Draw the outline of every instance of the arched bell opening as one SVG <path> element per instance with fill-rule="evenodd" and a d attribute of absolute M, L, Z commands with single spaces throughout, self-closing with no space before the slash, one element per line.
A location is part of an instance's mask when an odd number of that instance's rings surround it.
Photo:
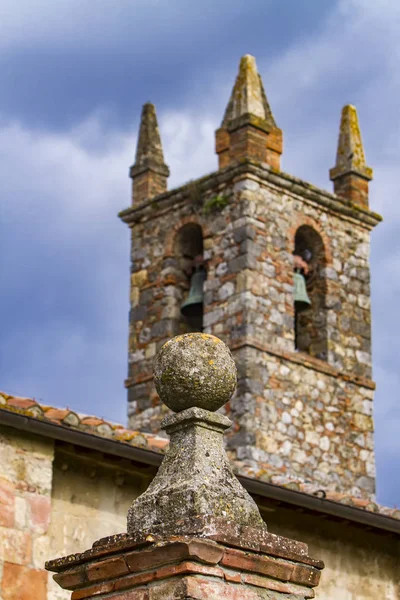
<path fill-rule="evenodd" d="M 193 223 L 189 223 L 181 228 L 177 234 L 175 242 L 175 253 L 181 273 L 180 288 L 180 330 L 183 332 L 197 332 L 203 330 L 204 298 L 204 283 L 207 277 L 203 254 L 203 235 L 201 227 L 197 224 Z"/>
<path fill-rule="evenodd" d="M 326 282 L 324 272 L 326 265 L 326 256 L 323 241 L 318 232 L 308 225 L 303 225 L 297 231 L 295 237 L 294 260 L 294 303 L 295 325 L 295 349 L 326 361 L 328 354 L 327 340 Z"/>

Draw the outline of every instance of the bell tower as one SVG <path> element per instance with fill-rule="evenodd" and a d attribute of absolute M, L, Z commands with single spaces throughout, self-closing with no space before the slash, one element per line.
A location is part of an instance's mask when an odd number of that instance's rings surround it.
<path fill-rule="evenodd" d="M 368 184 L 373 172 L 366 164 L 355 107 L 343 108 L 336 164 L 330 173 L 335 193 L 329 193 L 279 170 L 283 148 L 282 133 L 275 121 L 253 56 L 242 57 L 239 72 L 220 127 L 215 134 L 219 170 L 171 191 L 166 191 L 167 171 L 153 105 L 144 106 L 135 165 L 130 169 L 133 182 L 133 205 L 119 214 L 132 231 L 131 305 L 129 331 L 128 413 L 130 427 L 144 431 L 158 431 L 165 411 L 158 398 L 152 379 L 153 359 L 158 349 L 172 336 L 189 331 L 202 331 L 218 336 L 230 346 L 238 368 L 237 392 L 223 410 L 235 423 L 227 439 L 227 451 L 233 461 L 240 462 L 270 482 L 293 481 L 308 485 L 311 490 L 327 489 L 371 499 L 375 490 L 372 407 L 374 384 L 371 378 L 371 349 L 369 259 L 370 230 L 382 219 L 368 208 Z M 194 306 L 195 320 L 189 317 Z M 143 130 L 147 144 L 141 143 Z"/>

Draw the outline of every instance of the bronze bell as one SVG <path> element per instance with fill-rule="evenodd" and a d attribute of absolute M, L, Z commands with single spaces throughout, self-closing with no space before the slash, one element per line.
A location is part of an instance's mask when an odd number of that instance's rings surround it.
<path fill-rule="evenodd" d="M 192 276 L 189 293 L 186 299 L 181 306 L 181 312 L 184 316 L 189 318 L 198 316 L 202 308 L 204 298 L 203 289 L 203 285 L 206 278 L 206 270 L 201 266 L 196 266 L 195 270 Z"/>
<path fill-rule="evenodd" d="M 294 299 L 296 310 L 300 312 L 305 310 L 309 308 L 311 304 L 307 291 L 306 286 L 305 277 L 301 273 L 295 272 L 293 278 L 294 276 Z"/>

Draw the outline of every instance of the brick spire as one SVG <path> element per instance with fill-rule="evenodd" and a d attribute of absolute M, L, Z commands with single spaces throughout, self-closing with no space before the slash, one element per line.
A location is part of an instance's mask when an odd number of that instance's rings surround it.
<path fill-rule="evenodd" d="M 330 170 L 330 178 L 334 183 L 334 193 L 353 203 L 359 205 L 364 208 L 368 208 L 368 182 L 372 179 L 373 173 L 372 169 L 366 165 L 365 155 L 361 135 L 356 108 L 350 104 L 343 107 L 342 111 L 335 167 Z"/>
<path fill-rule="evenodd" d="M 261 77 L 258 73 L 255 58 L 250 55 L 245 55 L 241 59 L 237 78 L 220 127 L 216 133 L 216 151 L 219 156 L 219 168 L 223 168 L 242 159 L 248 158 L 266 163 L 276 169 L 280 169 L 280 156 L 282 152 L 282 131 L 277 127 L 266 96 Z"/>
<path fill-rule="evenodd" d="M 130 169 L 130 176 L 133 180 L 132 191 L 132 201 L 136 203 L 142 202 L 167 190 L 167 179 L 169 175 L 169 168 L 165 163 L 159 130 L 156 115 L 155 106 L 150 103 L 143 104 L 139 135 L 136 152 L 135 163 Z"/>

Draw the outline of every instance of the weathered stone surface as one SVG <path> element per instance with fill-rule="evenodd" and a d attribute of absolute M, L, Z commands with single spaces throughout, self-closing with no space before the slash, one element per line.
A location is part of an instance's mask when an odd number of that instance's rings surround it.
<path fill-rule="evenodd" d="M 155 361 L 154 378 L 157 391 L 161 399 L 168 407 L 177 412 L 195 406 L 212 411 L 218 409 L 230 399 L 236 387 L 237 373 L 235 363 L 227 346 L 217 337 L 205 334 L 193 333 L 176 337 L 164 344 Z"/>
<path fill-rule="evenodd" d="M 221 126 L 228 126 L 231 121 L 250 113 L 255 116 L 265 121 L 272 127 L 276 126 L 270 107 L 267 100 L 261 79 L 258 73 L 255 58 L 250 55 L 244 55 L 240 61 L 239 72 Z"/>
<path fill-rule="evenodd" d="M 236 384 L 236 367 L 229 350 L 223 342 L 214 336 L 198 333 L 177 336 L 163 345 L 155 360 L 155 383 L 161 399 L 171 408 L 179 412 L 166 418 L 162 424 L 170 438 L 170 445 L 157 474 L 146 491 L 131 506 L 128 513 L 128 535 L 139 535 L 144 532 L 162 531 L 164 535 L 178 535 L 182 533 L 180 524 L 183 520 L 206 515 L 233 521 L 240 525 L 255 526 L 265 529 L 265 525 L 254 501 L 241 485 L 233 473 L 224 450 L 223 432 L 232 425 L 228 417 L 210 412 L 219 408 L 230 399 Z"/>
<path fill-rule="evenodd" d="M 341 175 L 353 172 L 358 173 L 368 179 L 372 179 L 372 169 L 367 167 L 356 108 L 352 105 L 347 105 L 343 107 L 342 111 L 335 168 L 331 170 L 331 178 L 334 179 Z"/>
<path fill-rule="evenodd" d="M 47 600 L 47 574 L 44 570 L 44 561 L 48 556 L 50 536 L 49 528 L 51 512 L 51 495 L 53 479 L 52 465 L 54 456 L 54 445 L 53 441 L 26 433 L 22 433 L 11 428 L 0 426 L 0 598 L 7 600 Z M 30 401 L 21 399 L 21 407 Z"/>
<path fill-rule="evenodd" d="M 12 563 L 5 562 L 3 569 L 1 596 L 2 600 L 47 600 L 47 573 L 42 569 L 36 569 Z"/>
<path fill-rule="evenodd" d="M 337 195 L 342 197 L 349 202 L 360 206 L 368 210 L 368 183 L 372 178 L 373 172 L 371 168 L 367 166 L 361 136 L 356 108 L 351 105 L 345 105 L 342 110 L 337 151 L 336 162 L 335 166 L 330 170 L 330 177 L 334 184 L 334 190 Z"/>
<path fill-rule="evenodd" d="M 266 528 L 243 526 L 238 523 L 209 515 L 197 516 L 181 519 L 177 523 L 180 534 L 172 537 L 175 544 L 183 543 L 190 546 L 191 557 L 193 553 L 193 545 L 197 549 L 197 542 L 202 543 L 202 548 L 209 548 L 208 543 L 220 542 L 228 547 L 236 547 L 281 558 L 297 561 L 319 568 L 323 568 L 323 563 L 308 556 L 308 544 L 267 532 Z M 137 554 L 149 550 L 154 543 L 158 548 L 168 535 L 165 531 L 164 524 L 160 524 L 154 527 L 151 533 L 145 532 L 140 532 L 130 535 L 126 533 L 110 536 L 97 540 L 89 550 L 48 561 L 45 565 L 47 569 L 57 573 L 68 567 L 68 578 L 73 584 L 81 570 L 76 567 L 89 561 L 99 560 L 109 555 L 111 549 L 127 555 L 133 552 Z"/>
<path fill-rule="evenodd" d="M 167 432 L 170 436 L 170 446 L 157 474 L 147 490 L 133 503 L 128 514 L 128 534 L 136 534 L 161 529 L 165 535 L 178 535 L 181 531 L 180 523 L 183 519 L 203 515 L 210 515 L 235 521 L 242 525 L 266 527 L 254 502 L 235 477 L 225 454 L 223 443 L 223 431 L 232 424 L 226 417 L 193 407 L 168 418 L 164 423 Z"/>
<path fill-rule="evenodd" d="M 130 170 L 130 175 L 132 179 L 132 200 L 136 203 L 140 203 L 147 200 L 160 193 L 166 191 L 167 187 L 167 179 L 169 175 L 169 169 L 165 163 L 154 104 L 147 103 L 143 106 L 142 111 L 139 135 L 136 152 L 135 163 Z"/>
<path fill-rule="evenodd" d="M 250 55 L 246 55 L 241 58 L 238 74 L 220 127 L 216 132 L 216 151 L 219 157 L 219 166 L 221 170 L 228 165 L 247 158 L 251 158 L 270 165 L 277 171 L 280 167 L 280 156 L 282 152 L 282 131 L 277 127 L 266 96 L 261 78 L 257 70 L 255 58 Z M 257 189 L 257 182 L 252 182 L 247 189 Z"/>

